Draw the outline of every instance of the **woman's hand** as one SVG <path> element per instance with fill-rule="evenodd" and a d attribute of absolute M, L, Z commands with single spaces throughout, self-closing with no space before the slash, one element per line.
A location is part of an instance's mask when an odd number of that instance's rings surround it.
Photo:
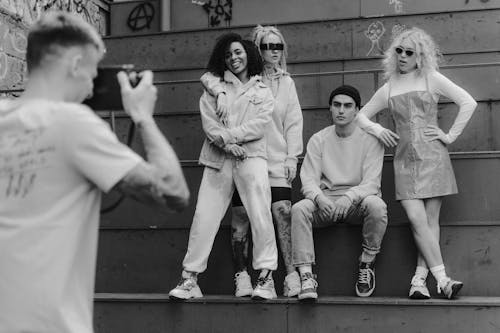
<path fill-rule="evenodd" d="M 219 93 L 217 96 L 217 106 L 216 113 L 219 118 L 224 125 L 227 125 L 228 108 L 227 101 L 227 97 L 225 93 Z"/>
<path fill-rule="evenodd" d="M 289 166 L 285 165 L 285 176 L 289 184 L 291 184 L 294 179 L 295 179 L 296 175 L 296 171 L 297 171 L 296 167 Z"/>
<path fill-rule="evenodd" d="M 438 127 L 434 125 L 429 125 L 424 129 L 423 133 L 427 138 L 427 142 L 429 142 L 435 140 L 439 140 L 443 142 L 444 144 L 448 144 L 450 143 L 447 135 Z"/>
<path fill-rule="evenodd" d="M 224 151 L 231 154 L 237 158 L 240 159 L 244 159 L 247 157 L 246 150 L 245 148 L 236 144 L 228 144 L 224 147 Z"/>
<path fill-rule="evenodd" d="M 382 143 L 388 147 L 395 147 L 397 144 L 398 139 L 399 141 L 399 136 L 395 133 L 392 131 L 388 129 L 384 129 L 380 134 L 378 138 Z"/>

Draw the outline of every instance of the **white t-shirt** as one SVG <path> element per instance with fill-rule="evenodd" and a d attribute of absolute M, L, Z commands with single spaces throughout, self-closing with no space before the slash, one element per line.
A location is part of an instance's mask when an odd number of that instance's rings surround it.
<path fill-rule="evenodd" d="M 95 271 L 101 191 L 107 192 L 143 159 L 119 142 L 106 123 L 84 105 L 38 100 L 18 105 L 19 101 L 0 101 L 0 333 L 30 332 L 93 333 L 92 320 Z"/>

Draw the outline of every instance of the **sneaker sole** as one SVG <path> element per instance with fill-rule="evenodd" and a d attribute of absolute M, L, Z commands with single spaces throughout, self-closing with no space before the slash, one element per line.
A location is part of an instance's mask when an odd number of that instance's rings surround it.
<path fill-rule="evenodd" d="M 459 292 L 462 288 L 463 287 L 463 283 L 459 284 L 456 284 L 452 286 L 452 292 L 448 299 L 452 299 L 456 297 Z"/>
<path fill-rule="evenodd" d="M 308 293 L 299 294 L 298 296 L 298 300 L 300 301 L 307 302 L 314 302 L 316 301 L 318 297 L 317 293 L 313 292 L 310 292 Z"/>
<path fill-rule="evenodd" d="M 411 295 L 409 295 L 409 298 L 412 299 L 422 300 L 425 299 L 430 299 L 431 297 L 424 294 L 418 291 L 416 291 Z"/>

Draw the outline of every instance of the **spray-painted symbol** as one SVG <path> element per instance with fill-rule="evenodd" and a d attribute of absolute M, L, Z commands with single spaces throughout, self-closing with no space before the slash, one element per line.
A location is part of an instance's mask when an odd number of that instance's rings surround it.
<path fill-rule="evenodd" d="M 222 21 L 226 22 L 226 26 L 229 26 L 232 18 L 232 0 L 210 0 L 205 2 L 202 6 L 206 13 L 207 13 L 209 22 L 208 22 L 211 27 L 219 26 Z"/>
<path fill-rule="evenodd" d="M 155 15 L 155 10 L 152 4 L 145 2 L 137 5 L 130 13 L 127 22 L 129 28 L 134 31 L 138 31 L 144 29 L 150 29 L 153 19 Z"/>
<path fill-rule="evenodd" d="M 372 55 L 370 54 L 375 51 L 377 55 L 383 54 L 383 51 L 380 46 L 379 43 L 380 38 L 383 36 L 386 30 L 382 22 L 378 21 L 374 22 L 372 22 L 364 33 L 367 38 L 371 41 L 371 47 L 369 51 L 367 52 L 366 56 Z"/>
<path fill-rule="evenodd" d="M 403 2 L 400 0 L 390 0 L 389 3 L 389 5 L 394 5 L 394 8 L 395 12 L 399 14 L 403 12 Z"/>
<path fill-rule="evenodd" d="M 395 24 L 392 29 L 392 39 L 396 38 L 396 37 L 407 29 L 405 25 L 397 24 Z"/>

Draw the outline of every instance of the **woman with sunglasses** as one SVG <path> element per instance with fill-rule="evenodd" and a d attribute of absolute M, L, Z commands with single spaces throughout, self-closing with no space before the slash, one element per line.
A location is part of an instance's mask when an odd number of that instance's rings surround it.
<path fill-rule="evenodd" d="M 188 249 L 183 261 L 182 277 L 177 287 L 170 291 L 169 296 L 175 299 L 185 299 L 203 297 L 197 282 L 197 276 L 206 269 L 208 259 L 217 231 L 229 205 L 235 188 L 239 190 L 252 227 L 253 249 L 253 268 L 260 271 L 259 279 L 252 293 L 253 298 L 268 299 L 276 298 L 272 273 L 277 267 L 277 250 L 270 208 L 270 194 L 266 159 L 267 155 L 266 130 L 271 121 L 274 103 L 271 90 L 262 83 L 260 75 L 263 65 L 259 52 L 253 43 L 234 33 L 223 34 L 218 40 L 210 57 L 207 69 L 224 80 L 220 83 L 226 94 L 229 107 L 224 126 L 216 113 L 216 101 L 214 97 L 205 92 L 200 99 L 200 110 L 203 129 L 206 135 L 200 155 L 199 163 L 205 166 L 199 190 L 197 203 L 189 238 Z"/>
<path fill-rule="evenodd" d="M 431 37 L 420 28 L 412 28 L 395 37 L 391 45 L 385 53 L 384 65 L 386 82 L 360 111 L 358 117 L 359 124 L 366 131 L 376 136 L 388 147 L 396 147 L 394 157 L 396 200 L 400 201 L 408 217 L 418 251 L 416 272 L 411 281 L 409 297 L 413 299 L 427 299 L 431 296 L 425 284 L 429 269 L 437 281 L 438 293 L 442 293 L 449 299 L 455 297 L 464 284 L 451 279 L 446 273 L 439 243 L 439 216 L 443 196 L 457 194 L 457 187 L 447 147 L 460 135 L 471 117 L 477 105 L 473 98 L 464 90 L 438 72 L 439 50 Z M 438 126 L 437 116 L 439 95 L 447 97 L 459 106 L 459 112 L 448 133 L 444 133 Z M 389 109 L 395 122 L 397 134 L 368 119 L 385 108 Z"/>
<path fill-rule="evenodd" d="M 282 34 L 275 26 L 258 26 L 252 31 L 252 39 L 259 49 L 264 61 L 264 69 L 262 73 L 263 81 L 272 91 L 275 101 L 273 113 L 273 121 L 266 131 L 267 142 L 269 178 L 271 189 L 271 209 L 276 226 L 279 241 L 287 274 L 284 281 L 284 295 L 290 297 L 297 296 L 300 291 L 300 278 L 292 263 L 291 256 L 291 184 L 296 176 L 298 156 L 303 150 L 302 132 L 303 122 L 302 113 L 294 82 L 286 70 L 287 45 Z M 235 295 L 239 297 L 251 295 L 252 291 L 252 285 L 247 270 L 248 228 L 249 224 L 247 214 L 236 191 L 233 198 L 232 219 L 232 237 L 233 257 L 235 265 Z M 209 73 L 205 73 L 201 80 L 206 89 L 217 98 L 217 105 L 220 118 L 225 120 L 227 113 L 227 106 L 225 93 L 220 79 Z"/>

